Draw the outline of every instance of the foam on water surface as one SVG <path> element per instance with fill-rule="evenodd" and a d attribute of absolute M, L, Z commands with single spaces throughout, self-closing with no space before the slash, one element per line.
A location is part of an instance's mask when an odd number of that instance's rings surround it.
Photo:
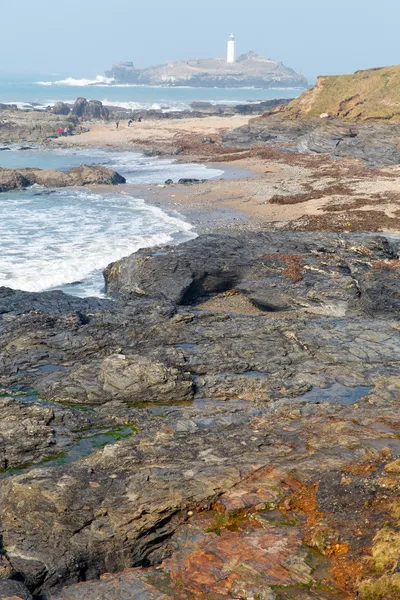
<path fill-rule="evenodd" d="M 32 292 L 58 288 L 77 296 L 104 295 L 102 271 L 106 265 L 141 248 L 178 243 L 195 237 L 191 224 L 187 222 L 177 213 L 167 213 L 159 208 L 146 204 L 144 200 L 112 187 L 108 193 L 96 193 L 82 188 L 46 189 L 34 186 L 28 190 L 0 194 L 0 285 Z M 204 178 L 216 176 L 224 173 L 201 165 L 178 165 L 172 161 L 146 158 L 137 153 L 96 150 L 78 151 L 66 150 L 41 152 L 36 150 L 20 152 L 13 150 L 1 153 L 0 166 L 54 168 L 65 170 L 79 164 L 101 164 L 119 171 L 131 183 L 159 183 L 168 178 L 193 177 Z"/>

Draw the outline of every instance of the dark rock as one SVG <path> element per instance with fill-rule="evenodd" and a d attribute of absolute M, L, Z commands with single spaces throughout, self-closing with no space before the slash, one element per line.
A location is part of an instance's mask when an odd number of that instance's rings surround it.
<path fill-rule="evenodd" d="M 1 288 L 0 349 L 1 422 L 0 443 L 5 471 L 0 482 L 1 548 L 8 556 L 3 572 L 24 581 L 36 595 L 45 594 L 53 600 L 168 597 L 253 597 L 261 593 L 264 600 L 273 600 L 276 590 L 304 599 L 334 600 L 343 593 L 342 572 L 356 563 L 366 565 L 376 532 L 399 520 L 389 511 L 398 501 L 398 463 L 387 464 L 400 456 L 398 406 L 398 242 L 390 243 L 385 236 L 281 231 L 202 236 L 179 246 L 142 250 L 107 269 L 111 290 L 125 301 L 72 298 L 58 292 L 32 294 Z M 217 294 L 223 309 L 207 309 L 202 300 Z M 351 581 L 346 588 L 355 598 L 358 582 Z M 307 547 L 316 548 L 311 566 Z M 61 449 L 67 454 L 64 460 L 54 458 Z M 99 437 L 114 424 L 107 440 Z M 336 582 L 338 551 L 340 579 Z M 257 301 L 264 311 L 254 310 Z"/>
<path fill-rule="evenodd" d="M 0 315 L 5 314 L 21 315 L 33 311 L 42 311 L 48 314 L 63 314 L 78 311 L 82 313 L 91 313 L 108 309 L 115 306 L 115 302 L 110 301 L 97 298 L 80 298 L 66 294 L 60 291 L 44 292 L 26 292 L 4 287 L 0 287 Z"/>
<path fill-rule="evenodd" d="M 31 595 L 29 591 L 25 586 L 25 585 L 17 581 L 9 580 L 0 581 L 0 600 L 33 600 Z"/>
<path fill-rule="evenodd" d="M 165 181 L 165 185 L 171 185 L 173 184 L 173 180 L 172 179 L 168 179 Z"/>
<path fill-rule="evenodd" d="M 256 114 L 260 114 L 269 110 L 276 108 L 277 106 L 286 105 L 290 103 L 292 99 L 285 98 L 276 99 L 260 102 L 249 102 L 245 104 L 239 104 L 234 107 L 236 113 L 241 114 L 247 115 Z"/>
<path fill-rule="evenodd" d="M 139 569 L 131 569 L 115 575 L 109 575 L 105 577 L 99 582 L 92 581 L 83 583 L 63 589 L 60 593 L 49 596 L 49 600 L 121 600 L 125 599 L 134 600 L 171 600 L 171 597 L 166 595 L 151 585 L 146 579 L 146 573 L 141 573 Z"/>
<path fill-rule="evenodd" d="M 109 109 L 103 106 L 102 102 L 95 100 L 90 100 L 89 102 L 84 98 L 78 98 L 75 103 L 72 109 L 72 114 L 77 117 L 83 119 L 99 119 L 108 120 L 109 116 Z"/>
<path fill-rule="evenodd" d="M 249 259 L 249 252 L 240 240 L 227 236 L 210 234 L 201 236 L 190 242 L 168 250 L 164 248 L 148 250 L 141 250 L 137 253 L 108 266 L 104 273 L 108 293 L 117 297 L 128 298 L 143 294 L 167 299 L 179 304 L 189 303 L 204 294 L 224 291 L 235 286 L 237 281 L 241 263 Z M 160 261 L 156 260 L 159 255 Z"/>
<path fill-rule="evenodd" d="M 179 178 L 178 184 L 183 185 L 191 185 L 195 184 L 204 183 L 208 181 L 207 179 L 201 179 L 201 180 L 193 178 L 181 178 L 180 180 Z"/>
<path fill-rule="evenodd" d="M 284 114 L 255 118 L 249 124 L 222 135 L 223 145 L 236 147 L 263 146 L 276 148 L 284 152 L 290 152 L 327 154 L 335 158 L 349 157 L 362 160 L 368 167 L 385 166 L 400 163 L 400 150 L 397 143 L 400 132 L 399 124 L 387 124 L 378 122 L 354 123 L 345 122 L 338 119 L 322 119 L 318 118 L 300 119 L 293 119 L 285 118 Z"/>
<path fill-rule="evenodd" d="M 75 102 L 73 107 L 72 110 L 72 114 L 77 117 L 79 118 L 83 117 L 87 108 L 88 103 L 86 99 L 84 98 L 78 98 Z"/>
<path fill-rule="evenodd" d="M 116 185 L 126 183 L 126 179 L 116 172 L 105 167 L 81 165 L 73 168 L 66 172 L 36 169 L 32 168 L 16 170 L 0 168 L 0 192 L 4 192 L 16 189 L 23 189 L 32 185 L 37 184 L 48 187 L 56 187 L 79 186 L 98 184 L 103 185 Z"/>
<path fill-rule="evenodd" d="M 397 245 L 389 243 L 383 236 L 367 237 L 361 234 L 352 236 L 329 234 L 299 234 L 292 232 L 255 233 L 250 237 L 242 234 L 234 237 L 221 235 L 203 235 L 176 248 L 161 248 L 140 251 L 107 267 L 104 273 L 108 293 L 122 299 L 135 297 L 139 294 L 168 299 L 179 304 L 193 303 L 200 297 L 237 288 L 262 310 L 274 311 L 307 306 L 309 310 L 340 315 L 368 313 L 375 310 L 381 314 L 396 314 L 398 309 L 399 291 L 398 278 L 384 264 L 376 269 L 371 268 L 371 255 L 377 260 L 397 261 Z M 352 243 L 360 244 L 355 254 Z M 336 283 L 332 287 L 332 277 Z M 384 290 L 384 281 L 388 287 Z"/>
<path fill-rule="evenodd" d="M 56 102 L 52 109 L 53 114 L 60 115 L 69 115 L 71 111 L 70 107 L 65 103 L 63 102 Z"/>

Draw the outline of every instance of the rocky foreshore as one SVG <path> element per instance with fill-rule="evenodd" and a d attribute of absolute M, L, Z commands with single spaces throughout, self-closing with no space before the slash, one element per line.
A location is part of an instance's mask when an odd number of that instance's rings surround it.
<path fill-rule="evenodd" d="M 34 168 L 16 169 L 12 169 L 0 168 L 0 193 L 20 189 L 25 189 L 35 184 L 46 187 L 60 187 L 94 185 L 114 185 L 126 183 L 126 179 L 114 171 L 105 167 L 82 165 L 64 172 L 55 170 L 46 170 Z"/>
<path fill-rule="evenodd" d="M 248 148 L 265 147 L 275 148 L 283 152 L 306 154 L 325 154 L 334 159 L 345 158 L 354 158 L 362 161 L 370 167 L 393 165 L 400 163 L 400 149 L 398 143 L 400 132 L 400 123 L 386 123 L 378 121 L 352 123 L 328 116 L 296 119 L 289 118 L 284 111 L 273 114 L 268 113 L 262 117 L 251 119 L 248 124 L 222 135 L 222 141 L 225 146 Z"/>
<path fill-rule="evenodd" d="M 53 106 L 49 106 L 45 109 L 20 109 L 15 105 L 0 104 L 0 143 L 7 144 L 16 144 L 37 142 L 44 143 L 58 137 L 60 129 L 67 129 L 75 135 L 88 131 L 88 124 L 92 123 L 113 122 L 120 120 L 138 119 L 139 114 L 145 121 L 176 120 L 214 116 L 230 117 L 234 115 L 260 115 L 281 105 L 287 105 L 291 100 L 285 98 L 234 105 L 220 104 L 214 104 L 207 102 L 194 102 L 187 110 L 174 110 L 168 107 L 161 109 L 140 109 L 132 110 L 121 106 L 104 105 L 101 101 L 78 98 L 74 103 L 56 102 Z"/>
<path fill-rule="evenodd" d="M 145 249 L 106 268 L 107 290 L 116 300 L 72 298 L 60 292 L 31 293 L 0 289 L 0 383 L 2 387 L 0 421 L 0 520 L 1 526 L 0 597 L 95 600 L 189 599 L 326 600 L 395 600 L 398 596 L 400 434 L 398 413 L 399 393 L 399 244 L 382 235 L 285 232 L 206 235 L 176 247 Z"/>

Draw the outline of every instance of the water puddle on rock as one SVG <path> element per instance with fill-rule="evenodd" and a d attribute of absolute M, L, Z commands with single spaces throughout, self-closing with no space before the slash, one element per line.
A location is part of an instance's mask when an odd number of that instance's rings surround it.
<path fill-rule="evenodd" d="M 80 439 L 65 450 L 52 457 L 47 458 L 36 464 L 12 468 L 7 469 L 0 473 L 0 480 L 16 475 L 22 474 L 40 468 L 47 468 L 66 465 L 88 456 L 110 444 L 112 445 L 120 441 L 128 438 L 136 433 L 135 425 L 125 425 L 106 430 L 95 428 L 88 430 Z"/>
<path fill-rule="evenodd" d="M 369 386 L 365 386 L 347 387 L 336 382 L 327 388 L 321 388 L 313 386 L 311 390 L 298 398 L 313 403 L 320 403 L 327 402 L 335 404 L 340 404 L 344 406 L 350 406 L 357 402 L 361 398 L 367 395 L 373 387 Z"/>
<path fill-rule="evenodd" d="M 66 465 L 88 456 L 110 444 L 111 445 L 128 438 L 138 433 L 134 423 L 125 423 L 125 425 L 101 427 L 91 427 L 80 430 L 71 430 L 72 438 L 71 443 L 56 455 L 46 458 L 40 462 L 28 464 L 6 469 L 0 472 L 0 480 L 15 475 L 25 473 L 33 469 Z M 40 397 L 34 389 L 18 386 L 14 388 L 0 388 L 0 397 L 8 399 L 13 399 L 23 403 L 40 405 L 59 409 L 63 407 L 68 408 L 73 411 L 79 411 L 95 413 L 94 408 L 90 406 L 80 405 L 69 406 L 65 403 L 59 403 L 45 400 Z"/>
<path fill-rule="evenodd" d="M 18 375 L 22 375 L 40 373 L 49 373 L 51 372 L 67 370 L 67 367 L 62 365 L 49 364 L 45 364 L 45 365 L 39 367 L 24 371 L 18 371 Z"/>

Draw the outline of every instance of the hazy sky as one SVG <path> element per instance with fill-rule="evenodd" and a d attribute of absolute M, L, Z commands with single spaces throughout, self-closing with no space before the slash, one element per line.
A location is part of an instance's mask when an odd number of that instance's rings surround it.
<path fill-rule="evenodd" d="M 170 60 L 211 56 L 225 53 L 227 35 L 232 31 L 236 34 L 238 53 L 251 49 L 278 60 L 311 78 L 319 74 L 343 73 L 369 67 L 400 63 L 400 0 L 333 0 L 285 0 L 281 2 L 260 0 L 127 0 L 0 0 L 1 33 L 0 38 L 0 72 L 11 73 L 58 74 L 68 76 L 92 76 L 101 74 L 115 62 L 122 60 L 133 60 L 136 66 L 145 66 Z"/>

